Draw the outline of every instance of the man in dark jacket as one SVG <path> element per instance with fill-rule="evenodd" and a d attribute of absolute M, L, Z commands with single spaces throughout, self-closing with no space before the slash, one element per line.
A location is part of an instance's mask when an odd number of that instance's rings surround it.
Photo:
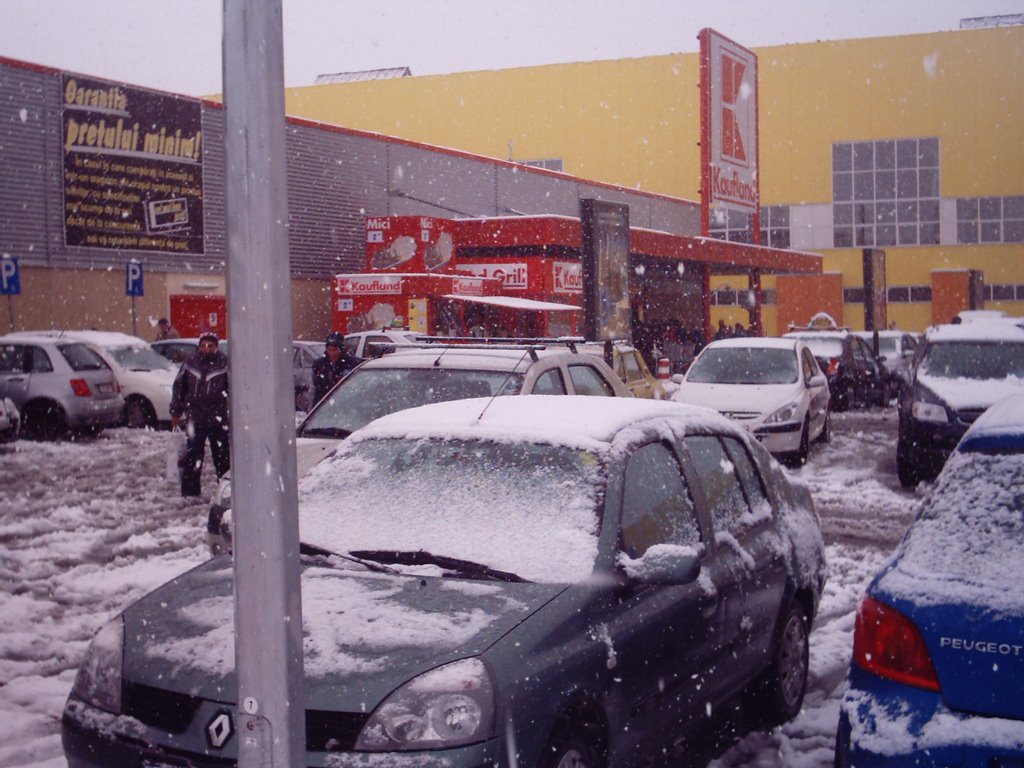
<path fill-rule="evenodd" d="M 185 420 L 186 445 L 181 474 L 181 496 L 200 496 L 200 481 L 206 442 L 209 441 L 213 461 L 218 478 L 224 475 L 230 467 L 229 418 L 228 405 L 229 387 L 227 358 L 219 349 L 219 339 L 215 333 L 205 333 L 200 337 L 198 351 L 183 362 L 173 385 L 170 409 L 172 429 L 176 429 L 183 416 Z"/>
<path fill-rule="evenodd" d="M 314 402 L 319 402 L 336 383 L 358 365 L 362 360 L 346 353 L 344 347 L 344 336 L 336 331 L 328 334 L 325 340 L 325 355 L 314 362 L 312 370 L 314 393 Z"/>

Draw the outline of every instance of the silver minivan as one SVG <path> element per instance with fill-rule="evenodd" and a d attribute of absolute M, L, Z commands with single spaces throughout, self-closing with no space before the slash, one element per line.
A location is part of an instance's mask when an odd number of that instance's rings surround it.
<path fill-rule="evenodd" d="M 118 424 L 125 404 L 115 374 L 97 353 L 82 342 L 18 334 L 0 337 L 0 397 L 10 398 L 21 412 L 23 435 L 47 439 L 62 437 L 70 432 L 95 431 Z"/>

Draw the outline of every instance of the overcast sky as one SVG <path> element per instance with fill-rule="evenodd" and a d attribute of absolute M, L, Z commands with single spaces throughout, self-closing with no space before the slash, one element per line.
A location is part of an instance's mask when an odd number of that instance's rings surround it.
<path fill-rule="evenodd" d="M 800 42 L 957 30 L 962 18 L 1023 12 L 1024 0 L 666 0 L 342 0 L 283 0 L 286 86 L 311 85 L 318 74 L 404 66 L 421 75 L 566 62 L 611 59 L 696 51 L 696 34 L 706 25 L 748 47 Z M 0 0 L 0 55 L 72 71 L 189 95 L 218 94 L 221 90 L 221 1 L 209 0 Z"/>

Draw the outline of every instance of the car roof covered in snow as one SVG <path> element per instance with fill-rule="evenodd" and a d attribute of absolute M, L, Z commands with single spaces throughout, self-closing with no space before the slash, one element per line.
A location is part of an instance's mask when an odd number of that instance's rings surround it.
<path fill-rule="evenodd" d="M 764 348 L 793 350 L 797 342 L 805 340 L 798 335 L 788 336 L 784 337 L 739 337 L 716 340 L 707 344 L 705 348 Z"/>
<path fill-rule="evenodd" d="M 1024 342 L 1024 318 L 990 318 L 959 324 L 947 324 L 930 327 L 925 334 L 927 340 L 934 342 L 959 341 L 989 341 Z"/>

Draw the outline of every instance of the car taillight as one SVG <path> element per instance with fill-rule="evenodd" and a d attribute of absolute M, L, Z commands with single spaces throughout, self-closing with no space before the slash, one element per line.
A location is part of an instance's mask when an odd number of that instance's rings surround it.
<path fill-rule="evenodd" d="M 855 663 L 867 671 L 908 685 L 932 691 L 940 691 L 939 682 L 922 635 L 914 623 L 899 611 L 870 597 L 865 597 L 856 616 L 853 656 Z"/>
<path fill-rule="evenodd" d="M 840 362 L 840 358 L 836 357 L 830 359 L 828 363 L 826 375 L 833 376 L 837 374 Z"/>
<path fill-rule="evenodd" d="M 77 396 L 87 397 L 92 394 L 86 379 L 70 379 L 70 384 L 74 394 Z"/>

